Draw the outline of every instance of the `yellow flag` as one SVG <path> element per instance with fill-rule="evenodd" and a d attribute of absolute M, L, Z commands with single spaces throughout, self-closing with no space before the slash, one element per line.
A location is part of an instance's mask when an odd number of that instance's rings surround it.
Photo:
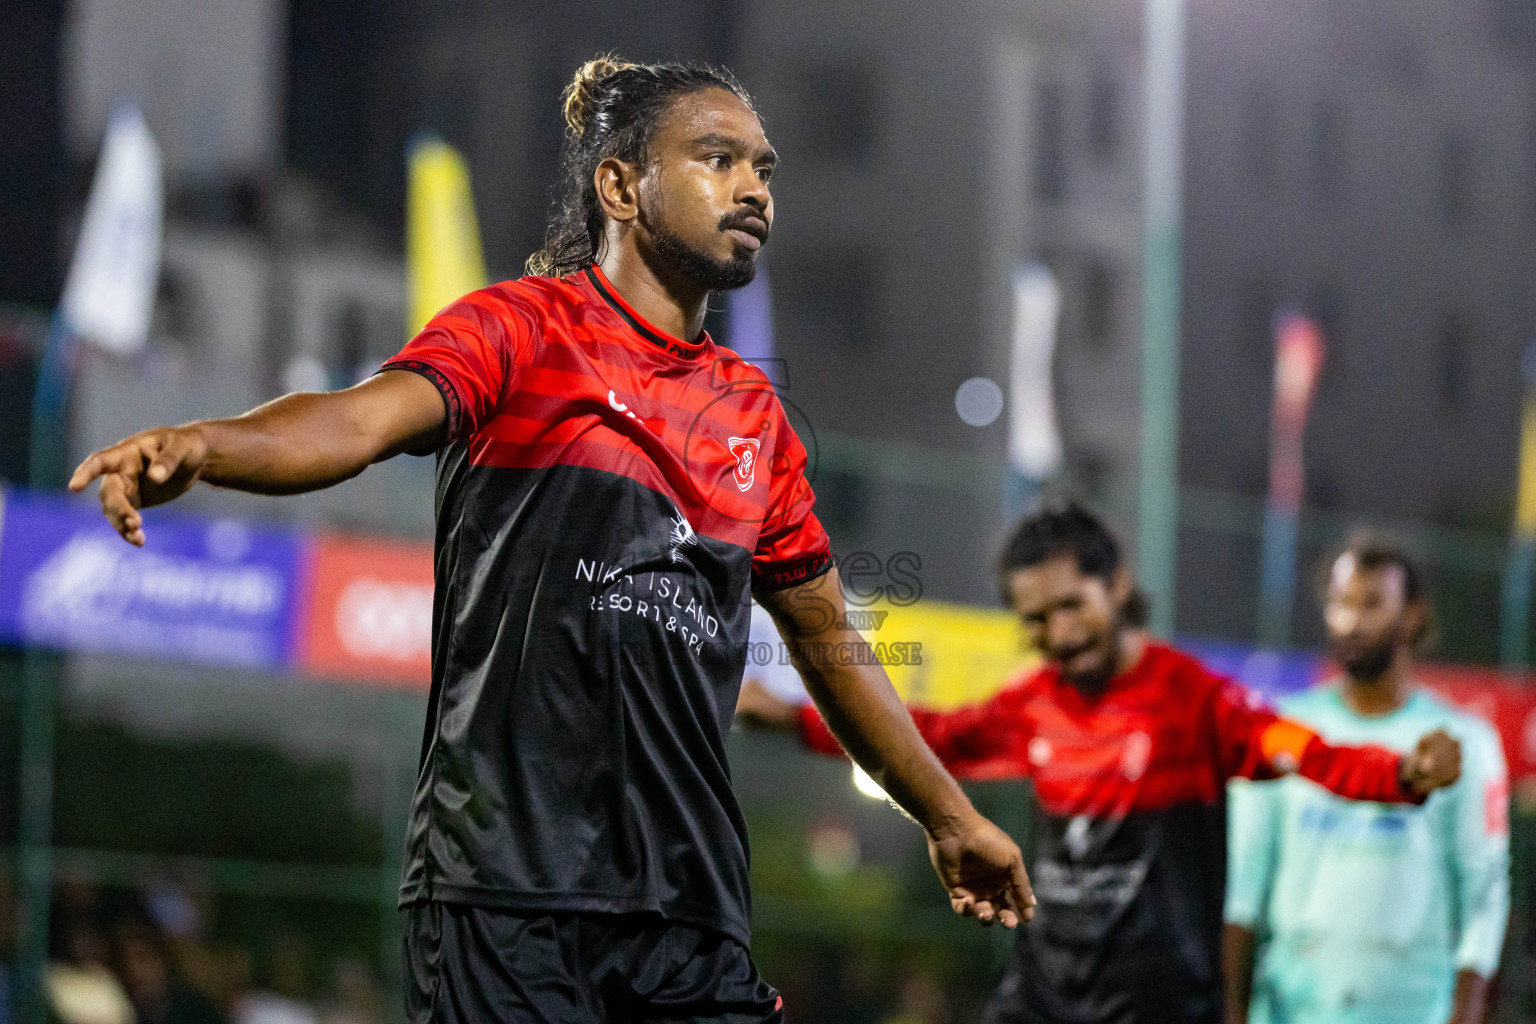
<path fill-rule="evenodd" d="M 1516 527 L 1518 532 L 1527 538 L 1536 537 L 1536 396 L 1527 396 L 1523 402 L 1522 429 L 1520 448 L 1520 467 L 1517 502 Z"/>
<path fill-rule="evenodd" d="M 427 137 L 413 141 L 408 152 L 408 187 L 406 229 L 410 300 L 408 308 L 407 338 L 417 333 L 440 309 L 464 295 L 488 284 L 466 162 L 455 149 L 438 139 Z"/>

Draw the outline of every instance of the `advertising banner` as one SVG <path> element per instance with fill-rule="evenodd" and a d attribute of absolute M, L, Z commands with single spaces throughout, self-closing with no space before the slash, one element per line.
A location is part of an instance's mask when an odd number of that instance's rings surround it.
<path fill-rule="evenodd" d="M 431 545 L 321 535 L 311 543 L 310 586 L 298 652 L 300 669 L 322 677 L 427 688 L 430 682 L 433 593 L 433 554 Z"/>
<path fill-rule="evenodd" d="M 1329 667 L 1326 658 L 1313 652 L 1292 650 L 1280 651 L 1261 650 L 1247 645 L 1207 640 L 1179 639 L 1176 646 L 1193 656 L 1212 670 L 1235 679 L 1273 703 L 1290 694 L 1314 685 L 1326 675 Z"/>
<path fill-rule="evenodd" d="M 287 530 L 227 520 L 200 521 L 149 512 L 146 517 L 147 547 L 135 548 L 118 537 L 95 507 L 59 496 L 8 491 L 0 547 L 0 642 L 83 651 L 111 651 L 148 657 L 261 669 L 285 668 L 291 655 L 300 545 L 297 535 Z"/>
<path fill-rule="evenodd" d="M 91 504 L 58 495 L 9 490 L 0 492 L 0 644 L 117 653 L 165 660 L 298 673 L 317 679 L 425 689 L 430 684 L 434 565 L 431 544 L 333 536 L 305 537 L 296 531 L 229 520 L 196 520 L 153 509 L 146 515 L 147 546 L 141 550 L 122 541 Z M 929 601 L 899 603 L 883 598 L 866 605 L 850 602 L 846 624 L 860 632 L 904 699 L 942 710 L 984 700 L 1039 659 L 1026 649 L 1018 620 L 1009 612 Z M 1536 780 L 1536 679 L 1492 669 L 1432 664 L 1416 668 L 1415 677 L 1457 705 L 1488 719 L 1502 735 L 1513 779 Z M 1332 674 L 1326 657 L 1307 651 L 1268 652 L 1240 644 L 1185 639 L 1178 645 L 1217 671 L 1231 675 L 1275 702 Z M 749 648 L 748 674 L 795 674 L 775 628 L 764 619 Z"/>
<path fill-rule="evenodd" d="M 1031 665 L 1040 663 L 1037 655 L 1026 651 L 1018 618 L 1010 612 L 925 600 L 902 605 L 883 599 L 867 609 L 849 609 L 850 622 L 862 631 L 898 692 L 906 701 L 941 710 L 986 700 Z"/>

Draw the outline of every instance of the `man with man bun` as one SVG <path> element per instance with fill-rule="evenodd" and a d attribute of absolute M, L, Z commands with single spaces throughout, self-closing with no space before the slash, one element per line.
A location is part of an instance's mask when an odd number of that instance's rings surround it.
<path fill-rule="evenodd" d="M 567 130 L 546 242 L 521 280 L 489 286 L 446 307 L 371 380 L 337 393 L 288 395 L 237 418 L 147 430 L 87 458 L 70 483 L 77 492 L 99 477 L 103 511 L 130 544 L 154 542 L 139 509 L 174 499 L 197 481 L 275 495 L 330 486 L 398 453 L 437 453 L 433 682 L 399 896 L 406 920 L 407 1010 L 411 1022 L 779 1022 L 781 1002 L 750 959 L 746 828 L 731 787 L 724 746 L 746 657 L 750 593 L 769 610 L 794 651 L 864 642 L 842 625 L 843 595 L 805 473 L 807 457 L 766 378 L 703 332 L 708 293 L 747 285 L 774 218 L 769 184 L 777 160 L 746 92 L 728 72 L 690 64 L 640 65 L 604 58 L 585 63 L 564 95 Z M 802 656 L 802 676 L 843 744 L 925 830 L 933 863 L 958 913 L 1013 926 L 1031 914 L 1032 900 L 1018 847 L 975 809 L 926 746 L 873 658 L 842 666 Z"/>

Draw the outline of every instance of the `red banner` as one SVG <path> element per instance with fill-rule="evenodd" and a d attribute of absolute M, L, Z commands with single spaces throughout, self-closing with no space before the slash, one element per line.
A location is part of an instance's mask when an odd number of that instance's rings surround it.
<path fill-rule="evenodd" d="M 1493 669 L 1445 665 L 1425 665 L 1415 669 L 1415 677 L 1458 706 L 1483 718 L 1495 726 L 1502 738 L 1512 780 L 1536 779 L 1536 687 L 1529 676 L 1512 676 Z"/>
<path fill-rule="evenodd" d="M 323 677 L 427 688 L 430 680 L 433 583 L 433 558 L 431 545 L 323 536 L 315 539 L 310 569 L 310 592 L 299 644 L 299 660 L 306 671 Z"/>

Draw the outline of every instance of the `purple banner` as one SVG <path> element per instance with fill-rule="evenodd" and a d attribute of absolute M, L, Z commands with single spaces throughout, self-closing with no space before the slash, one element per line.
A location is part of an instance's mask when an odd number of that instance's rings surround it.
<path fill-rule="evenodd" d="M 1264 651 L 1246 645 L 1226 642 L 1180 638 L 1178 646 L 1198 659 L 1213 671 L 1232 677 L 1272 701 L 1311 686 L 1321 679 L 1327 669 L 1327 660 L 1317 653 L 1305 651 Z"/>
<path fill-rule="evenodd" d="M 59 496 L 6 491 L 0 517 L 0 643 L 86 651 L 103 651 L 250 668 L 284 668 L 292 659 L 301 571 L 301 541 L 293 531 L 235 521 L 198 521 L 152 511 L 146 515 L 147 546 L 139 550 L 120 539 L 93 505 Z"/>

